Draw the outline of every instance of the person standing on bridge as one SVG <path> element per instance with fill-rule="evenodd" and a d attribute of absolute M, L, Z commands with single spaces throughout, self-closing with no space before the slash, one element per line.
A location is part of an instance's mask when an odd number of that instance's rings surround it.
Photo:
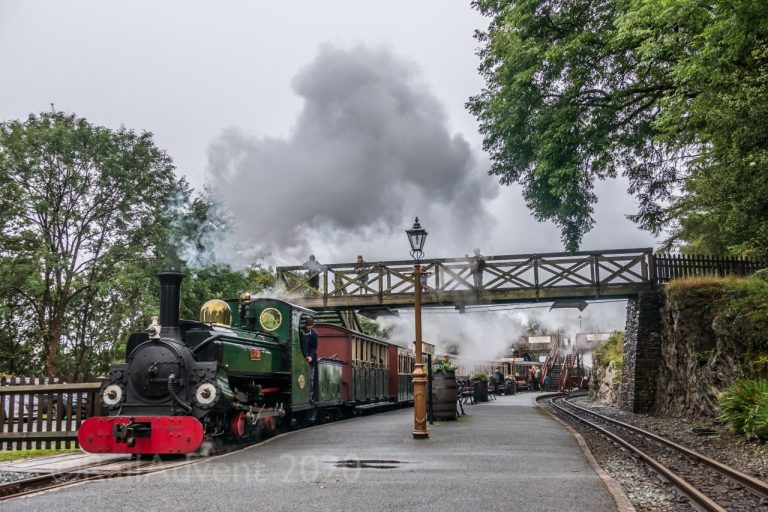
<path fill-rule="evenodd" d="M 486 264 L 485 258 L 480 252 L 479 248 L 475 248 L 473 251 L 474 255 L 469 260 L 470 269 L 473 277 L 474 284 L 474 288 L 479 291 L 482 288 L 483 280 L 483 274 Z"/>
<path fill-rule="evenodd" d="M 316 260 L 314 255 L 310 255 L 308 261 L 304 262 L 302 266 L 308 271 L 308 284 L 317 291 L 319 292 L 319 277 L 320 273 L 324 270 L 324 266 L 322 265 Z"/>
<path fill-rule="evenodd" d="M 361 294 L 365 293 L 365 287 L 369 280 L 369 274 L 367 273 L 370 267 L 368 263 L 364 261 L 363 256 L 358 254 L 354 270 L 357 276 L 357 280 L 360 284 L 359 289 L 359 293 Z"/>

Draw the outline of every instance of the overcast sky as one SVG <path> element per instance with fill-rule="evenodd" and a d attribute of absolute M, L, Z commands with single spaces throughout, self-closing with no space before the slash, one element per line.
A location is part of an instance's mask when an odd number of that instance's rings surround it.
<path fill-rule="evenodd" d="M 351 1 L 103 1 L 66 1 L 0 0 L 0 120 L 20 119 L 51 107 L 75 113 L 100 125 L 150 131 L 194 187 L 212 186 L 237 219 L 228 244 L 234 265 L 261 260 L 270 264 L 298 264 L 312 251 L 322 263 L 348 262 L 361 253 L 370 261 L 408 258 L 408 247 L 404 231 L 418 214 L 428 233 L 425 257 L 460 257 L 478 246 L 485 255 L 562 251 L 559 232 L 553 225 L 536 223 L 527 210 L 516 187 L 502 187 L 488 174 L 476 121 L 463 106 L 482 86 L 472 33 L 488 23 L 463 0 L 365 2 Z M 582 250 L 652 246 L 655 241 L 624 218 L 634 211 L 634 201 L 626 193 L 626 183 L 620 180 L 599 184 L 595 228 L 585 237 Z M 623 310 L 611 324 L 623 328 Z"/>

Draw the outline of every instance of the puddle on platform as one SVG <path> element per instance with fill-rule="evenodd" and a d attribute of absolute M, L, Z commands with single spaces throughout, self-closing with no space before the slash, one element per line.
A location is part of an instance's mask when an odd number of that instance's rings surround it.
<path fill-rule="evenodd" d="M 394 469 L 398 468 L 400 464 L 407 464 L 409 463 L 395 460 L 383 460 L 373 459 L 369 460 L 350 459 L 346 460 L 331 462 L 336 467 L 358 469 L 362 468 L 379 469 Z"/>

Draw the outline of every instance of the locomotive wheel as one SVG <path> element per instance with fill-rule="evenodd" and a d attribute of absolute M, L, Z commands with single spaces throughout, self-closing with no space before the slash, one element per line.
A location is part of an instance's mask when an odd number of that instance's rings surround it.
<path fill-rule="evenodd" d="M 246 431 L 246 413 L 243 411 L 238 411 L 233 414 L 230 420 L 230 430 L 235 439 L 240 439 L 245 437 Z"/>

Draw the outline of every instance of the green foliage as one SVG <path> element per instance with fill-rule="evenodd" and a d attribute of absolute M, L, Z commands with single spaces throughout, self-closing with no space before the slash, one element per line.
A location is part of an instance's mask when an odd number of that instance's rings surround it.
<path fill-rule="evenodd" d="M 389 339 L 394 328 L 394 324 L 385 328 L 382 328 L 377 321 L 358 315 L 357 318 L 364 333 L 380 339 Z"/>
<path fill-rule="evenodd" d="M 433 364 L 433 372 L 455 372 L 457 366 L 452 363 L 449 359 L 445 358 L 437 358 Z"/>
<path fill-rule="evenodd" d="M 176 215 L 190 195 L 186 183 L 175 176 L 170 156 L 155 146 L 150 133 L 138 134 L 125 128 L 114 130 L 93 125 L 79 116 L 52 111 L 30 116 L 26 121 L 11 121 L 0 124 L 0 281 L 0 320 L 10 328 L 10 339 L 0 340 L 5 353 L 16 345 L 20 359 L 11 363 L 18 372 L 32 370 L 42 359 L 48 376 L 63 371 L 82 371 L 85 367 L 109 361 L 111 346 L 140 321 L 151 276 L 170 252 L 168 241 Z"/>
<path fill-rule="evenodd" d="M 478 372 L 474 374 L 470 377 L 474 380 L 478 380 L 482 382 L 487 382 L 489 378 L 488 374 L 487 374 L 483 372 Z"/>
<path fill-rule="evenodd" d="M 764 353 L 754 353 L 750 359 L 750 364 L 752 371 L 752 375 L 760 376 L 768 378 L 768 353 L 762 352 Z"/>
<path fill-rule="evenodd" d="M 768 439 L 768 380 L 764 379 L 755 380 L 739 380 L 718 396 L 718 405 L 721 410 L 720 419 L 728 424 L 734 432 L 744 435 L 749 439 L 757 439 L 764 442 Z"/>
<path fill-rule="evenodd" d="M 234 271 L 227 265 L 210 265 L 200 268 L 188 268 L 184 269 L 185 277 L 182 286 L 181 318 L 190 319 L 198 319 L 202 305 L 209 300 L 214 298 L 227 299 L 238 297 L 241 292 L 259 293 L 273 286 L 275 277 L 271 271 L 255 267 L 245 271 Z"/>
<path fill-rule="evenodd" d="M 593 353 L 595 367 L 602 367 L 606 366 L 613 361 L 618 368 L 622 368 L 624 360 L 623 359 L 624 353 L 623 349 L 624 339 L 624 332 L 614 331 L 605 343 L 597 347 Z"/>
<path fill-rule="evenodd" d="M 565 248 L 574 251 L 593 224 L 594 182 L 624 174 L 640 206 L 633 219 L 656 234 L 666 227 L 673 231 L 669 244 L 687 244 L 701 250 L 766 256 L 768 251 L 768 127 L 768 12 L 761 3 L 748 0 L 702 3 L 697 0 L 550 1 L 530 0 L 475 0 L 472 5 L 491 20 L 488 31 L 477 33 L 485 89 L 466 104 L 479 121 L 492 162 L 491 172 L 504 184 L 520 183 L 529 208 L 537 219 L 554 221 L 560 228 Z"/>

